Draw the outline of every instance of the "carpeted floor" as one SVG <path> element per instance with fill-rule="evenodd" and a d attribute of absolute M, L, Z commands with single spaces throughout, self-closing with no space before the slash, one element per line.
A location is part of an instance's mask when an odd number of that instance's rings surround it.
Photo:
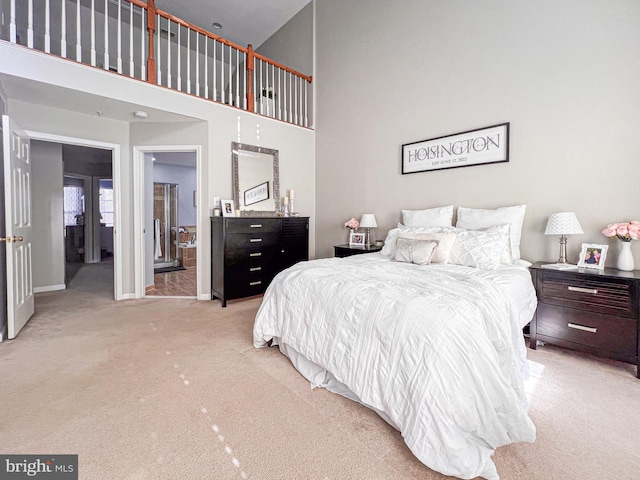
<path fill-rule="evenodd" d="M 97 288 L 38 294 L 35 315 L 17 339 L 0 344 L 1 406 L 0 453 L 78 454 L 80 478 L 93 480 L 192 479 L 351 479 L 356 480 L 445 479 L 416 460 L 395 430 L 368 409 L 321 389 L 312 389 L 278 350 L 252 348 L 252 321 L 261 299 L 230 302 L 225 310 L 216 302 L 169 298 L 114 302 Z M 640 436 L 640 385 L 633 366 L 600 360 L 551 347 L 528 351 L 533 374 L 529 384 L 531 416 L 538 429 L 538 441 L 499 448 L 494 459 L 504 480 L 569 479 L 636 479 L 640 470 L 640 453 L 637 447 Z"/>

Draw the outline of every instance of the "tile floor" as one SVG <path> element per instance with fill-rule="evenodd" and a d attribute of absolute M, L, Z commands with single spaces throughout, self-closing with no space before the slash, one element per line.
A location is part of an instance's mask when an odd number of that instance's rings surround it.
<path fill-rule="evenodd" d="M 196 296 L 197 292 L 196 281 L 196 267 L 187 267 L 186 270 L 171 272 L 154 274 L 154 286 L 146 291 L 146 296 Z"/>

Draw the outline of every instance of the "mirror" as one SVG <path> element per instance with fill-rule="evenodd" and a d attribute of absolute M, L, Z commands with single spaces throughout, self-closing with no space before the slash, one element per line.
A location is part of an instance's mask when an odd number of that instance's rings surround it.
<path fill-rule="evenodd" d="M 279 163 L 278 150 L 232 142 L 232 160 L 233 192 L 236 208 L 240 210 L 242 216 L 252 216 L 277 215 L 279 208 L 280 191 L 279 182 Z"/>

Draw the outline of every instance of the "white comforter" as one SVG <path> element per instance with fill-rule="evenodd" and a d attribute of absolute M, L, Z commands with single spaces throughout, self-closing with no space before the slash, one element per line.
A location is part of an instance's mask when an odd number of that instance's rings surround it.
<path fill-rule="evenodd" d="M 526 364 L 526 350 L 520 328 L 531 319 L 535 305 L 535 296 L 527 268 L 513 266 L 490 271 L 450 265 L 418 265 L 394 262 L 376 253 L 339 259 L 333 258 L 300 263 L 280 273 L 268 288 L 254 324 L 254 346 L 262 348 L 271 338 L 292 349 L 346 386 L 363 403 L 379 412 L 401 431 L 407 445 L 424 464 L 441 473 L 467 479 L 479 476 L 489 479 L 500 478 L 490 457 L 497 447 L 514 442 L 535 440 L 535 428 L 528 416 L 523 381 Z"/>

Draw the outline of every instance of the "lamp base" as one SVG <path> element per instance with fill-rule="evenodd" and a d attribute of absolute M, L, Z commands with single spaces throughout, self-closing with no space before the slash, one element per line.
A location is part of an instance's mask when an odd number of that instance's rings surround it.
<path fill-rule="evenodd" d="M 567 244 L 567 238 L 565 235 L 561 235 L 560 240 L 560 247 L 559 258 L 557 262 L 559 264 L 567 264 L 566 248 Z"/>

